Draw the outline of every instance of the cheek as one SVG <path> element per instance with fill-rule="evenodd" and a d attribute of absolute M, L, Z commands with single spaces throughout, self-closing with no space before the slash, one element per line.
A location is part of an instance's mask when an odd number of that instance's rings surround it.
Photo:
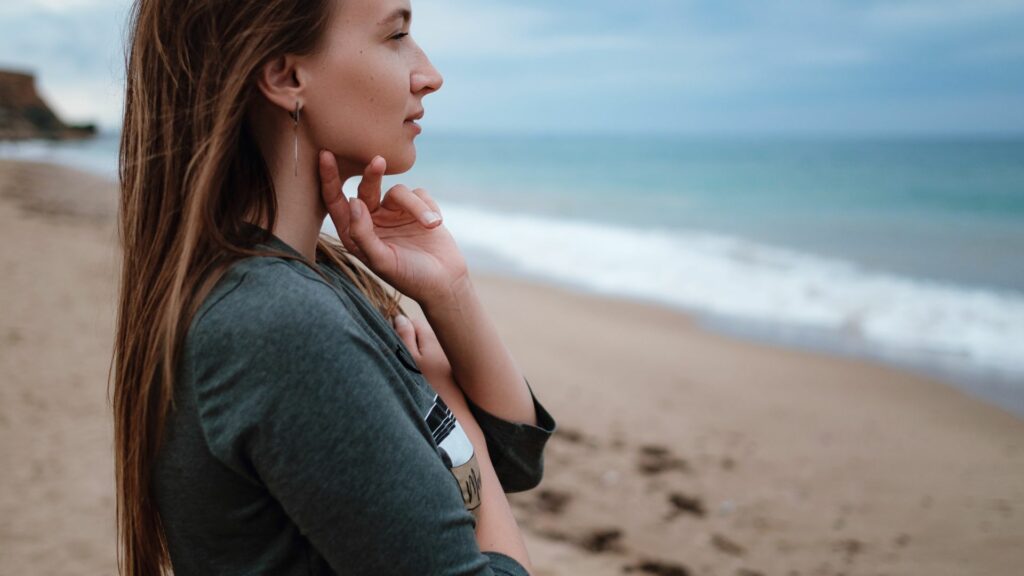
<path fill-rule="evenodd" d="M 309 96 L 309 110 L 316 143 L 340 153 L 345 149 L 361 143 L 359 147 L 379 145 L 378 141 L 394 138 L 393 132 L 401 128 L 408 107 L 409 93 L 408 79 L 391 58 L 370 58 L 357 52 L 358 58 L 328 60 L 320 71 L 322 75 Z"/>
<path fill-rule="evenodd" d="M 396 113 L 400 115 L 405 111 L 409 88 L 409 80 L 401 61 L 396 55 L 387 53 L 387 57 L 367 58 L 360 61 L 358 66 L 353 68 L 354 81 L 358 83 L 353 92 L 353 96 L 360 98 L 368 113 L 374 115 L 378 120 L 386 122 L 393 120 L 392 116 Z"/>

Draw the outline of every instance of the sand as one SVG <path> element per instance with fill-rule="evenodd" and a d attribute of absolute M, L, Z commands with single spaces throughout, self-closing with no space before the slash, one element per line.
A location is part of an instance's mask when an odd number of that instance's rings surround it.
<path fill-rule="evenodd" d="M 515 279 L 475 274 L 473 278 L 512 352 L 560 427 L 547 448 L 545 479 L 537 489 L 510 496 L 539 576 L 590 574 L 732 575 L 1012 575 L 1024 567 L 1024 421 L 937 381 L 874 363 L 736 340 L 704 330 L 686 315 L 651 305 L 581 294 Z M 118 282 L 113 184 L 97 177 L 54 166 L 0 160 L 0 311 L 0 574 L 115 574 L 112 433 L 107 384 Z"/>

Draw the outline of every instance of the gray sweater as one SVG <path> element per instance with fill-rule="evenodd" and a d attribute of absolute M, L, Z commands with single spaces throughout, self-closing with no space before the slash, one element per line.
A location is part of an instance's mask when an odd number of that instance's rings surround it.
<path fill-rule="evenodd" d="M 171 412 L 154 472 L 154 488 L 176 576 L 252 574 L 454 575 L 527 574 L 519 563 L 502 553 L 480 550 L 474 536 L 481 478 L 472 445 L 451 412 L 417 368 L 408 350 L 389 323 L 339 270 L 318 261 L 333 282 L 327 283 L 303 263 L 272 257 L 249 257 L 234 264 L 205 299 L 187 331 Z M 491 460 L 505 492 L 527 491 L 541 482 L 544 446 L 557 424 L 534 396 L 537 426 L 500 419 L 466 399 L 485 436 Z M 274 235 L 261 246 L 299 254 Z"/>

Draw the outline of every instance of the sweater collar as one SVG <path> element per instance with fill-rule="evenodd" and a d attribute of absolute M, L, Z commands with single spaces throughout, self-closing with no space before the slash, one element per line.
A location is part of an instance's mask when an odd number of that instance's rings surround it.
<path fill-rule="evenodd" d="M 305 257 L 297 250 L 270 231 L 257 225 L 243 221 L 242 225 L 250 234 L 263 234 L 268 239 L 259 244 L 272 248 L 303 258 Z"/>

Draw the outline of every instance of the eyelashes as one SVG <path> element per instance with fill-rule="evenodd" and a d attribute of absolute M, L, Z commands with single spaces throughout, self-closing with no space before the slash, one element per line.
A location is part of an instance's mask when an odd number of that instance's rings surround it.
<path fill-rule="evenodd" d="M 409 33 L 402 32 L 397 34 L 391 37 L 393 38 L 390 39 L 396 40 L 400 40 L 405 37 L 409 35 Z"/>

